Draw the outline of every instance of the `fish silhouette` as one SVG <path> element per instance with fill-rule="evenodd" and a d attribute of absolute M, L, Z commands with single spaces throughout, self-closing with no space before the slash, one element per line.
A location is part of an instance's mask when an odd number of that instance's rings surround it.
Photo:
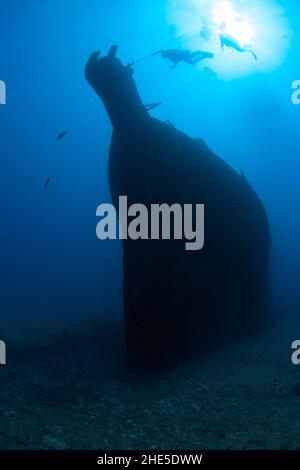
<path fill-rule="evenodd" d="M 64 138 L 68 133 L 69 132 L 66 131 L 59 133 L 56 138 L 56 140 L 60 140 Z"/>

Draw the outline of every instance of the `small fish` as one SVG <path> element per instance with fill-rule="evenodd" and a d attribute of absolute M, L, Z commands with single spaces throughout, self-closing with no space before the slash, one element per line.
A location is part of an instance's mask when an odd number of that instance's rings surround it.
<path fill-rule="evenodd" d="M 144 106 L 147 111 L 149 111 L 156 108 L 157 106 L 158 108 L 161 104 L 160 102 L 158 103 L 152 103 L 145 105 Z"/>
<path fill-rule="evenodd" d="M 236 38 L 227 34 L 221 34 L 220 37 L 221 49 L 224 50 L 224 46 L 235 50 L 241 53 L 250 53 L 256 61 L 258 60 L 257 56 L 251 48 L 252 47 L 247 45 L 243 47 Z"/>
<path fill-rule="evenodd" d="M 48 177 L 45 182 L 44 185 L 45 190 L 48 186 L 50 182 L 50 177 Z"/>
<path fill-rule="evenodd" d="M 56 138 L 56 140 L 60 140 L 64 138 L 68 133 L 69 132 L 66 131 L 59 133 Z"/>
<path fill-rule="evenodd" d="M 218 76 L 217 73 L 212 70 L 212 69 L 208 67 L 204 67 L 203 69 L 203 73 L 204 72 L 208 75 L 209 75 L 213 78 L 217 78 L 218 80 Z"/>

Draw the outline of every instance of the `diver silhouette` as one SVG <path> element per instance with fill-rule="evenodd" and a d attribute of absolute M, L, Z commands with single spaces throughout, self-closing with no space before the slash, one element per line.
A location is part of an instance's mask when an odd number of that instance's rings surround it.
<path fill-rule="evenodd" d="M 214 53 L 203 51 L 198 51 L 192 52 L 188 50 L 174 49 L 165 50 L 159 51 L 154 54 L 161 54 L 162 58 L 170 60 L 173 64 L 172 69 L 174 69 L 180 62 L 184 62 L 190 65 L 195 65 L 199 62 L 205 59 L 211 59 L 214 57 Z"/>
<path fill-rule="evenodd" d="M 256 61 L 258 60 L 257 56 L 252 49 L 250 45 L 242 46 L 236 38 L 227 34 L 221 34 L 220 37 L 221 49 L 224 50 L 224 46 L 235 50 L 241 53 L 250 53 Z"/>

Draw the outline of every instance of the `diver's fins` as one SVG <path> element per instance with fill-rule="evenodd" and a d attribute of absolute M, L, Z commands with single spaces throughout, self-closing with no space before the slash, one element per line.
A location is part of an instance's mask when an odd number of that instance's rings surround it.
<path fill-rule="evenodd" d="M 249 49 L 245 49 L 245 53 L 246 52 L 250 53 L 253 57 L 256 62 L 258 59 L 257 55 L 255 54 L 253 50 Z"/>

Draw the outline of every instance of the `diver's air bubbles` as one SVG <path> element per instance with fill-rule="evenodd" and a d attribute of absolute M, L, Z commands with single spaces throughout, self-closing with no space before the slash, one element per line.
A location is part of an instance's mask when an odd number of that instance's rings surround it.
<path fill-rule="evenodd" d="M 294 90 L 292 94 L 292 103 L 295 105 L 299 105 L 300 103 L 300 80 L 297 80 L 292 83 L 292 89 Z"/>
<path fill-rule="evenodd" d="M 4 81 L 0 80 L 0 105 L 5 105 L 6 103 L 6 83 Z"/>

